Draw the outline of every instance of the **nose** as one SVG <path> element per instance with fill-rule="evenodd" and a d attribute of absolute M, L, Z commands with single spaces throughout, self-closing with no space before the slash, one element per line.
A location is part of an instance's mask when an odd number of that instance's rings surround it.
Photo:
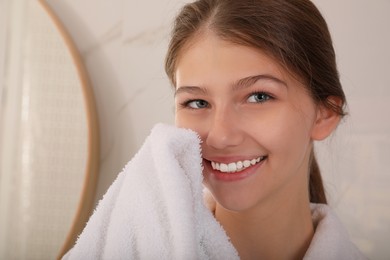
<path fill-rule="evenodd" d="M 214 116 L 210 119 L 208 132 L 206 138 L 205 143 L 209 146 L 215 149 L 224 149 L 236 146 L 240 144 L 244 141 L 244 136 L 242 131 L 240 127 L 240 116 L 238 112 L 233 109 L 229 109 L 225 108 L 214 111 Z"/>

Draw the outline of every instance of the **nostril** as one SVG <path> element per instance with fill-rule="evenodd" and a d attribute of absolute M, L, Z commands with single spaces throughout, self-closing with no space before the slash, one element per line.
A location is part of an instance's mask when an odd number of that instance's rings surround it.
<path fill-rule="evenodd" d="M 206 145 L 207 145 L 216 149 L 222 149 L 233 146 L 237 146 L 243 142 L 243 136 L 240 132 L 233 129 L 229 129 L 228 127 L 224 128 L 221 128 L 217 130 L 216 129 L 210 130 L 205 141 Z"/>

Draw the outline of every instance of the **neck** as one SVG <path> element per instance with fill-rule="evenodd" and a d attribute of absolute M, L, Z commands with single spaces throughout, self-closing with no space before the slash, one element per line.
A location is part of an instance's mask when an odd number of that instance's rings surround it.
<path fill-rule="evenodd" d="M 216 207 L 215 216 L 224 228 L 238 252 L 241 259 L 302 259 L 309 245 L 314 233 L 314 229 L 311 216 L 309 199 L 304 203 L 296 198 L 285 199 L 283 203 L 267 202 L 263 203 L 259 206 L 242 212 L 235 212 L 227 210 L 222 207 L 217 203 Z"/>

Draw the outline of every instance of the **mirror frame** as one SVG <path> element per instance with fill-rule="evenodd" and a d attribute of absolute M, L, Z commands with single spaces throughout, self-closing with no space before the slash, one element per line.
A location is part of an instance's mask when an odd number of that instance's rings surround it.
<path fill-rule="evenodd" d="M 87 143 L 87 159 L 81 193 L 76 211 L 73 217 L 72 223 L 65 240 L 58 254 L 58 259 L 62 258 L 64 254 L 72 248 L 76 241 L 78 236 L 84 228 L 94 207 L 95 193 L 98 179 L 99 169 L 100 143 L 99 126 L 95 100 L 90 79 L 80 54 L 70 35 L 53 10 L 45 0 L 37 0 L 41 5 L 55 25 L 60 35 L 63 39 L 68 49 L 77 71 L 83 95 L 87 121 L 87 134 L 88 138 Z"/>

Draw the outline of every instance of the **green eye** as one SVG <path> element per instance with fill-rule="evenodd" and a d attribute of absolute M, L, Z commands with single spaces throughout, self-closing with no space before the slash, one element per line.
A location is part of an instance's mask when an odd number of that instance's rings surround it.
<path fill-rule="evenodd" d="M 272 99 L 272 97 L 266 93 L 262 92 L 256 92 L 258 93 L 254 93 L 249 96 L 248 101 L 250 103 L 262 103 L 268 100 Z"/>

